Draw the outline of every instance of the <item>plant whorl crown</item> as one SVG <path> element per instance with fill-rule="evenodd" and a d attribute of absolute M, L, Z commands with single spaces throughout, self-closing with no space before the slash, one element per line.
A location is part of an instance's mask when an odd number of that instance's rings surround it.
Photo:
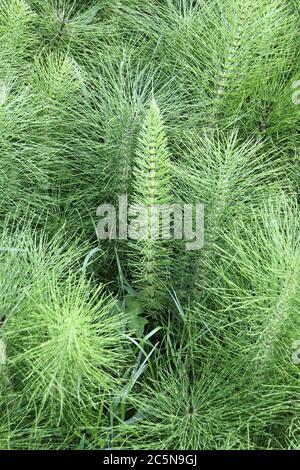
<path fill-rule="evenodd" d="M 113 312 L 114 300 L 104 294 L 102 285 L 97 289 L 83 277 L 78 280 L 71 274 L 63 281 L 59 281 L 53 274 L 46 282 L 42 279 L 40 283 L 36 284 L 15 315 L 9 317 L 4 329 L 4 338 L 7 345 L 8 366 L 13 381 L 22 386 L 23 395 L 27 397 L 29 407 L 38 409 L 40 413 L 44 412 L 58 422 L 62 416 L 71 414 L 76 416 L 76 408 L 89 406 L 97 395 L 108 392 L 118 387 L 125 367 L 127 355 L 125 345 L 126 340 L 121 317 Z"/>

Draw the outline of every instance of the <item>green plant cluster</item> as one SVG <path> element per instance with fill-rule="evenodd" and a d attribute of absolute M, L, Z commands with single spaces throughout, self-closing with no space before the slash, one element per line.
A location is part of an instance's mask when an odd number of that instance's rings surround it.
<path fill-rule="evenodd" d="M 300 0 L 0 0 L 0 445 L 0 449 L 154 449 L 161 450 L 300 449 L 300 214 L 299 201 L 300 165 Z M 204 247 L 187 251 L 183 240 L 151 237 L 154 225 L 152 208 L 158 204 L 204 204 Z M 118 205 L 119 195 L 125 195 L 132 207 L 145 206 L 150 222 L 147 235 L 138 239 L 99 240 L 96 234 L 97 208 L 102 204 Z"/>

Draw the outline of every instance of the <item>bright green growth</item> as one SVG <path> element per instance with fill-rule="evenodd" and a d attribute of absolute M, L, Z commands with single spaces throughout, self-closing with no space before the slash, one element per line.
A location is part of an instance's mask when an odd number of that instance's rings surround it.
<path fill-rule="evenodd" d="M 299 0 L 121 0 L 0 0 L 0 417 L 0 449 L 216 449 L 300 449 L 299 399 L 300 353 L 299 134 L 300 103 Z M 187 252 L 184 240 L 165 240 L 156 236 L 153 207 L 174 203 L 204 204 L 204 245 L 202 250 Z M 137 218 L 128 230 L 139 229 L 143 237 L 127 240 L 96 240 L 95 231 L 97 207 L 104 203 L 116 205 L 122 193 L 136 209 L 143 207 L 149 225 Z"/>
<path fill-rule="evenodd" d="M 143 238 L 131 243 L 132 252 L 129 261 L 132 271 L 135 285 L 140 292 L 141 299 L 149 314 L 152 315 L 164 308 L 166 300 L 167 277 L 170 263 L 170 244 L 160 239 L 162 226 L 156 214 L 156 209 L 165 204 L 171 203 L 170 160 L 162 116 L 157 103 L 153 100 L 145 118 L 138 141 L 136 163 L 134 170 L 133 195 L 133 204 L 138 209 L 142 206 L 146 220 L 146 224 L 137 219 L 137 232 Z"/>
<path fill-rule="evenodd" d="M 7 344 L 8 366 L 11 370 L 13 380 L 22 381 L 23 392 L 28 398 L 28 406 L 36 408 L 39 415 L 44 413 L 58 420 L 67 414 L 76 415 L 76 408 L 89 406 L 99 393 L 105 393 L 112 389 L 120 380 L 124 371 L 126 354 L 125 339 L 121 317 L 113 314 L 114 301 L 105 295 L 102 287 L 97 289 L 83 278 L 76 280 L 72 275 L 62 282 L 50 275 L 46 284 L 42 281 L 36 285 L 15 315 L 7 321 L 4 330 L 4 339 Z"/>
<path fill-rule="evenodd" d="M 162 365 L 155 381 L 148 378 L 148 382 L 143 384 L 133 397 L 133 401 L 138 410 L 139 419 L 135 422 L 123 425 L 116 439 L 115 446 L 126 446 L 126 439 L 132 449 L 148 449 L 159 450 L 163 449 L 176 450 L 180 449 L 193 450 L 216 449 L 214 450 L 246 449 L 252 446 L 248 432 L 251 425 L 251 414 L 259 413 L 251 403 L 251 399 L 246 392 L 239 392 L 237 380 L 233 383 L 231 379 L 220 371 L 215 372 L 212 364 L 200 367 L 193 379 L 187 371 L 188 364 L 182 359 L 178 359 L 171 365 Z"/>

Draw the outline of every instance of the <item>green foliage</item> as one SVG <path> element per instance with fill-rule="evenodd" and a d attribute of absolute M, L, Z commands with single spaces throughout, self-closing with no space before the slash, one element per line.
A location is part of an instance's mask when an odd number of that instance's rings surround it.
<path fill-rule="evenodd" d="M 149 380 L 141 391 L 137 391 L 134 403 L 141 413 L 141 419 L 133 424 L 125 425 L 119 438 L 124 434 L 132 449 L 173 450 L 183 449 L 190 450 L 248 448 L 246 433 L 241 430 L 240 416 L 238 412 L 244 397 L 238 396 L 232 384 L 225 383 L 211 373 L 202 371 L 200 377 L 195 378 L 194 384 L 191 384 L 184 369 L 184 364 L 176 364 L 176 368 L 170 369 L 162 366 L 158 377 L 153 381 Z M 224 385 L 229 395 L 225 396 L 223 391 Z M 122 440 L 119 444 L 122 448 Z M 246 420 L 242 423 L 246 425 Z"/>
<path fill-rule="evenodd" d="M 232 322 L 237 318 L 238 322 L 239 341 L 234 345 L 243 350 L 256 373 L 263 376 L 264 381 L 276 378 L 276 383 L 296 383 L 299 379 L 299 369 L 292 364 L 292 343 L 298 339 L 300 328 L 298 316 L 299 302 L 299 285 L 300 266 L 299 211 L 296 200 L 281 194 L 276 201 L 268 202 L 260 209 L 252 212 L 252 223 L 236 222 L 229 235 L 225 237 L 225 245 L 218 250 L 223 254 L 214 270 L 218 277 L 218 285 L 212 286 L 210 290 L 218 312 L 218 316 L 224 323 L 228 322 L 228 313 Z M 233 324 L 231 334 L 235 335 L 237 331 Z M 230 278 L 227 272 L 230 266 Z"/>
<path fill-rule="evenodd" d="M 164 307 L 166 301 L 167 279 L 170 265 L 171 251 L 170 245 L 167 241 L 159 239 L 162 228 L 161 223 L 156 224 L 157 218 L 155 208 L 171 203 L 170 158 L 168 152 L 162 117 L 155 101 L 153 100 L 144 121 L 139 139 L 137 149 L 137 157 L 135 162 L 133 188 L 133 206 L 139 212 L 139 207 L 143 207 L 145 211 L 142 215 L 138 215 L 135 221 L 131 221 L 131 229 L 136 227 L 137 236 L 141 238 L 131 243 L 132 252 L 129 256 L 129 265 L 134 275 L 134 281 L 140 293 L 142 303 L 149 314 L 154 315 Z"/>
<path fill-rule="evenodd" d="M 276 194 L 278 188 L 289 187 L 289 175 L 290 169 L 284 155 L 274 155 L 274 151 L 264 151 L 261 144 L 253 145 L 253 140 L 240 142 L 235 131 L 226 135 L 220 133 L 217 138 L 208 137 L 202 138 L 193 132 L 185 137 L 180 159 L 175 168 L 175 174 L 177 199 L 185 203 L 204 204 L 205 210 L 205 240 L 203 249 L 194 253 L 182 253 L 183 260 L 188 257 L 194 269 L 187 272 L 189 278 L 181 278 L 183 293 L 186 302 L 186 285 L 190 285 L 192 301 L 197 300 L 207 285 L 215 283 L 215 273 L 210 272 L 218 256 L 217 247 L 221 242 L 226 232 L 230 238 L 232 223 L 238 219 L 249 219 L 249 206 L 259 206 L 265 198 Z"/>
<path fill-rule="evenodd" d="M 112 315 L 113 304 L 111 299 L 105 297 L 102 287 L 95 289 L 83 279 L 76 281 L 70 276 L 60 283 L 52 278 L 37 284 L 24 301 L 17 312 L 5 323 L 3 337 L 7 345 L 8 367 L 11 371 L 11 381 L 21 380 L 24 394 L 29 397 L 27 406 L 38 409 L 38 416 L 45 413 L 51 423 L 67 415 L 73 418 L 78 406 L 87 407 L 99 393 L 106 393 L 116 385 L 115 381 L 120 379 L 120 371 L 124 370 L 126 358 L 125 340 L 121 315 Z"/>
<path fill-rule="evenodd" d="M 300 449 L 299 396 L 300 353 L 299 295 L 300 273 L 299 202 L 299 121 L 300 111 L 299 0 L 148 0 L 0 0 L 0 449 Z M 187 251 L 185 240 L 164 239 L 154 235 L 155 207 L 171 204 L 204 204 L 204 246 L 201 250 Z M 97 206 L 112 203 L 117 211 L 120 196 L 125 194 L 131 207 L 129 239 L 101 240 L 96 239 Z M 142 207 L 150 225 L 133 213 Z M 164 225 L 159 219 L 158 233 Z"/>

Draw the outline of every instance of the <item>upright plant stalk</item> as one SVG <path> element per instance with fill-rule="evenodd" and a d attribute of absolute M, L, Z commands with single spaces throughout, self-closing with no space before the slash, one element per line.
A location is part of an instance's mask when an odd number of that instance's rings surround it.
<path fill-rule="evenodd" d="M 154 316 L 165 307 L 167 295 L 167 280 L 170 263 L 171 248 L 169 242 L 161 239 L 162 224 L 155 214 L 157 207 L 171 203 L 170 158 L 167 146 L 167 140 L 164 129 L 163 119 L 157 104 L 153 98 L 144 121 L 138 141 L 136 163 L 134 170 L 133 193 L 133 203 L 137 208 L 144 207 L 147 218 L 147 227 L 141 225 L 140 238 L 131 243 L 131 250 L 129 264 L 132 269 L 132 275 L 134 279 L 134 284 L 138 289 L 142 303 L 150 315 Z"/>
<path fill-rule="evenodd" d="M 204 247 L 192 254 L 190 262 L 193 266 L 191 288 L 190 294 L 193 301 L 198 302 L 208 286 L 215 284 L 215 278 L 211 276 L 216 259 L 217 247 L 222 241 L 224 234 L 228 232 L 233 222 L 238 219 L 248 217 L 249 207 L 253 205 L 258 206 L 265 200 L 267 194 L 275 194 L 279 184 L 282 186 L 290 184 L 285 180 L 289 170 L 285 161 L 281 160 L 275 167 L 274 162 L 275 158 L 272 152 L 262 152 L 260 144 L 253 145 L 253 141 L 240 142 L 235 131 L 227 136 L 222 133 L 216 133 L 214 137 L 201 138 L 195 132 L 185 139 L 185 147 L 181 153 L 181 157 L 175 168 L 176 180 L 175 188 L 177 197 L 184 202 L 202 203 L 205 207 L 205 222 Z M 183 258 L 188 257 L 185 252 Z"/>

